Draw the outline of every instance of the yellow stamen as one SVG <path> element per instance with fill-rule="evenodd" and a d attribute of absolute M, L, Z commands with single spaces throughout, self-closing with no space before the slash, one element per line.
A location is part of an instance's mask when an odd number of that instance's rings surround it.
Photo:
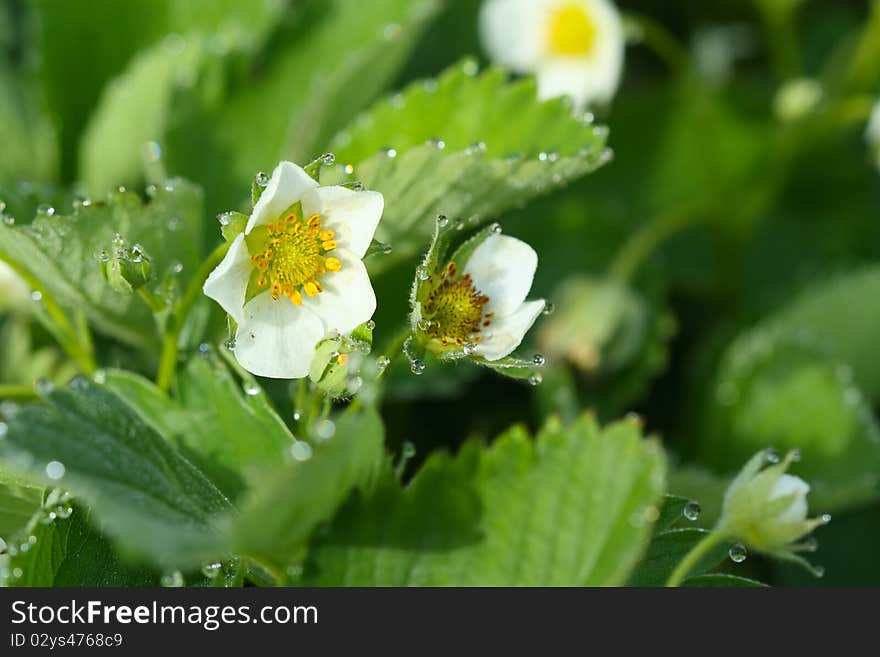
<path fill-rule="evenodd" d="M 333 257 L 329 257 L 324 260 L 324 265 L 326 269 L 332 272 L 336 272 L 340 270 L 342 265 L 341 261 L 338 259 Z"/>
<path fill-rule="evenodd" d="M 331 240 L 336 236 L 332 230 L 327 229 L 323 230 L 319 233 L 319 238 L 323 241 Z"/>
<path fill-rule="evenodd" d="M 596 45 L 597 35 L 597 27 L 592 16 L 588 12 L 583 2 L 571 1 L 558 6 L 552 10 L 547 26 L 547 46 L 551 54 L 563 56 L 585 56 L 590 54 Z"/>
<path fill-rule="evenodd" d="M 335 249 L 337 246 L 337 242 L 332 240 L 327 240 L 329 241 L 324 241 L 322 244 L 322 248 L 327 251 Z"/>

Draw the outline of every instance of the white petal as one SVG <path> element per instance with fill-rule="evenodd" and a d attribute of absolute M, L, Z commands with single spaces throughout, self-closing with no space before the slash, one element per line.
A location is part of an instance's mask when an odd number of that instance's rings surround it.
<path fill-rule="evenodd" d="M 501 316 L 510 314 L 522 304 L 530 290 L 537 264 L 537 255 L 533 248 L 524 242 L 510 236 L 494 234 L 488 237 L 473 253 L 468 262 L 462 265 L 465 272 L 471 274 L 476 289 L 490 298 L 485 311 Z"/>
<path fill-rule="evenodd" d="M 484 338 L 476 347 L 476 354 L 490 361 L 497 360 L 508 355 L 519 346 L 525 335 L 534 323 L 545 307 L 545 300 L 537 300 L 524 303 L 513 313 L 507 316 L 495 318 L 491 326 L 484 330 Z"/>
<path fill-rule="evenodd" d="M 376 298 L 370 280 L 363 262 L 353 254 L 344 249 L 338 248 L 330 254 L 342 261 L 342 268 L 337 272 L 329 272 L 321 277 L 320 282 L 324 291 L 312 298 L 303 295 L 303 307 L 307 308 L 320 318 L 327 332 L 336 331 L 348 335 L 352 330 L 372 317 L 376 308 Z"/>
<path fill-rule="evenodd" d="M 306 191 L 318 186 L 317 182 L 312 178 L 299 166 L 289 161 L 282 161 L 276 167 L 266 187 L 255 206 L 246 226 L 245 232 L 249 233 L 255 227 L 277 220 L 288 207 L 300 200 Z"/>
<path fill-rule="evenodd" d="M 546 12 L 545 3 L 532 0 L 488 0 L 483 4 L 480 16 L 480 28 L 482 43 L 491 60 L 518 73 L 534 73 L 539 60 L 542 41 L 540 30 L 544 22 L 543 17 Z"/>
<path fill-rule="evenodd" d="M 877 147 L 880 147 L 880 102 L 877 102 L 874 106 L 867 126 L 865 136 L 870 145 Z"/>
<path fill-rule="evenodd" d="M 771 499 L 793 495 L 798 495 L 793 503 L 781 514 L 777 518 L 778 521 L 795 523 L 802 522 L 806 519 L 808 511 L 806 496 L 810 488 L 808 484 L 798 477 L 786 474 L 782 474 L 771 489 L 770 494 Z"/>
<path fill-rule="evenodd" d="M 625 46 L 624 32 L 619 13 L 613 5 L 605 0 L 582 0 L 585 10 L 596 25 L 596 42 L 593 49 L 588 55 L 581 57 L 547 56 L 537 65 L 538 98 L 546 99 L 569 94 L 578 108 L 589 104 L 608 102 L 616 92 L 622 72 Z"/>
<path fill-rule="evenodd" d="M 213 299 L 230 315 L 238 322 L 242 320 L 244 302 L 249 278 L 254 266 L 247 248 L 243 234 L 239 234 L 232 242 L 229 249 L 221 262 L 209 275 L 203 286 L 204 294 Z"/>
<path fill-rule="evenodd" d="M 269 292 L 265 292 L 250 300 L 246 305 L 236 336 L 235 356 L 240 364 L 251 373 L 264 377 L 288 379 L 301 378 L 307 375 L 315 352 L 315 346 L 325 334 L 323 324 L 315 314 L 303 306 L 297 306 L 284 296 L 275 301 Z"/>
<path fill-rule="evenodd" d="M 372 240 L 384 208 L 384 198 L 381 193 L 373 191 L 356 192 L 341 186 L 325 186 L 310 190 L 304 194 L 302 199 L 304 216 L 307 218 L 314 214 L 321 215 L 321 228 L 328 228 L 336 233 L 335 239 L 339 245 L 355 254 L 359 259 L 364 256 Z"/>

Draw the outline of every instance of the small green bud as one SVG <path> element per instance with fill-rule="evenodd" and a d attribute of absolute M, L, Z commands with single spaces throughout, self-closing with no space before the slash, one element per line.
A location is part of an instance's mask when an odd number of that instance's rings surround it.
<path fill-rule="evenodd" d="M 715 531 L 732 540 L 740 541 L 753 550 L 781 558 L 797 561 L 812 569 L 810 565 L 795 553 L 809 549 L 808 544 L 795 543 L 817 527 L 829 522 L 830 516 L 809 519 L 806 496 L 810 488 L 808 484 L 798 477 L 785 473 L 791 463 L 797 459 L 797 451 L 791 451 L 780 461 L 773 451 L 764 450 L 755 455 L 744 467 L 730 485 L 725 495 L 721 516 Z"/>
<path fill-rule="evenodd" d="M 362 326 L 355 330 L 351 338 L 342 336 L 323 340 L 317 347 L 310 367 L 309 378 L 320 390 L 330 397 L 336 399 L 348 397 L 356 393 L 362 383 L 359 374 L 364 355 L 369 353 L 372 339 L 371 323 L 367 322 L 370 327 Z M 366 331 L 369 335 L 369 342 L 362 338 Z"/>
<path fill-rule="evenodd" d="M 612 280 L 598 280 L 582 277 L 574 277 L 565 281 L 552 295 L 559 309 L 543 323 L 538 335 L 538 347 L 551 361 L 566 360 L 584 372 L 606 371 L 619 369 L 629 363 L 644 342 L 648 329 L 648 316 L 643 300 L 628 288 Z"/>
<path fill-rule="evenodd" d="M 101 271 L 103 276 L 113 289 L 124 294 L 130 294 L 144 285 L 150 280 L 152 268 L 151 259 L 141 246 L 137 244 L 128 247 L 122 237 L 118 235 L 114 239 L 110 251 L 103 251 L 99 257 Z"/>

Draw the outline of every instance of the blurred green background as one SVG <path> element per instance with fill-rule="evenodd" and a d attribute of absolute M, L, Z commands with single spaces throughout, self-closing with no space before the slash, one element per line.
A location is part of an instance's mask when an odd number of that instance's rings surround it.
<path fill-rule="evenodd" d="M 558 310 L 537 324 L 526 349 L 548 356 L 543 385 L 531 389 L 474 368 L 441 368 L 420 379 L 394 371 L 384 414 L 396 451 L 409 439 L 417 446 L 412 471 L 432 449 L 455 447 L 470 435 L 494 436 L 516 419 L 538 426 L 552 412 L 568 417 L 590 407 L 605 421 L 638 412 L 649 432 L 660 434 L 675 463 L 669 492 L 700 498 L 708 525 L 726 480 L 756 449 L 800 447 L 804 459 L 793 470 L 813 483 L 811 510 L 835 515 L 831 525 L 816 532 L 821 545 L 813 560 L 827 569 L 821 581 L 790 567 L 749 559 L 752 576 L 775 585 L 879 585 L 880 441 L 876 413 L 880 387 L 880 170 L 864 135 L 870 109 L 880 96 L 880 4 L 862 0 L 717 0 L 617 2 L 627 17 L 630 38 L 622 86 L 610 107 L 595 109 L 598 120 L 609 127 L 614 160 L 582 180 L 501 216 L 505 232 L 533 244 L 541 260 L 531 296 L 551 298 Z M 435 76 L 467 55 L 482 59 L 475 0 L 360 3 L 359 12 L 344 11 L 349 2 L 113 0 L 1 0 L 0 16 L 0 198 L 18 222 L 28 222 L 40 206 L 65 208 L 124 184 L 143 196 L 149 181 L 180 175 L 204 188 L 203 251 L 219 240 L 214 214 L 246 207 L 251 176 L 285 156 L 304 163 L 323 152 L 337 133 L 374 99 L 420 78 Z M 41 376 L 63 381 L 74 371 L 22 303 L 3 302 L 0 382 L 25 382 Z M 402 258 L 373 279 L 381 300 L 376 323 L 390 335 L 403 323 L 415 258 Z M 99 344 L 102 363 L 149 371 L 150 362 L 139 363 L 105 335 Z M 398 38 L 401 15 L 409 22 Z M 221 336 L 220 317 L 210 325 Z"/>

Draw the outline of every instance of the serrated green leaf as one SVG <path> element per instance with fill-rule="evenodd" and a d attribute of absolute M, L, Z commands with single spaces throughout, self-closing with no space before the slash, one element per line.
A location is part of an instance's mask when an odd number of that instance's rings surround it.
<path fill-rule="evenodd" d="M 231 511 L 230 503 L 209 480 L 114 394 L 83 379 L 75 379 L 70 387 L 53 391 L 45 402 L 24 406 L 8 422 L 8 433 L 0 448 L 0 461 L 13 470 L 41 479 L 48 484 L 58 482 L 47 476 L 47 464 L 55 461 L 63 465 L 63 485 L 76 496 L 85 500 L 98 516 L 107 532 L 126 548 L 163 565 L 193 564 L 222 552 L 226 546 L 215 523 L 219 514 Z"/>
<path fill-rule="evenodd" d="M 628 586 L 652 587 L 663 586 L 675 568 L 694 546 L 709 534 L 708 530 L 690 527 L 670 529 L 657 533 L 653 538 L 646 552 L 637 565 L 628 582 Z M 695 565 L 691 572 L 695 574 L 699 574 L 716 567 L 723 561 L 728 549 L 729 545 L 718 545 Z"/>
<path fill-rule="evenodd" d="M 202 224 L 202 196 L 199 188 L 177 179 L 158 189 L 149 203 L 145 203 L 133 192 L 113 192 L 106 202 L 98 201 L 80 205 L 70 214 L 39 214 L 32 224 L 9 226 L 0 221 L 0 258 L 13 263 L 30 274 L 63 308 L 84 312 L 89 321 L 100 331 L 126 343 L 139 346 L 154 346 L 158 341 L 154 319 L 139 297 L 118 294 L 104 280 L 100 271 L 98 256 L 100 251 L 110 249 L 114 234 L 119 233 L 131 244 L 140 243 L 153 258 L 154 283 L 149 284 L 152 290 L 175 262 L 183 266 L 177 280 L 183 286 L 199 264 Z"/>
<path fill-rule="evenodd" d="M 671 528 L 684 520 L 685 520 L 685 508 L 692 503 L 691 499 L 676 495 L 666 494 L 663 499 L 663 503 L 659 510 L 659 515 L 657 519 L 654 523 L 654 531 L 655 535 Z"/>
<path fill-rule="evenodd" d="M 330 147 L 343 167 L 323 170 L 322 184 L 356 180 L 385 194 L 385 213 L 376 237 L 395 246 L 391 257 L 376 261 L 375 267 L 387 266 L 391 262 L 411 255 L 429 240 L 435 214 L 465 218 L 472 227 L 594 170 L 604 162 L 605 131 L 574 117 L 567 101 L 560 99 L 539 103 L 536 99 L 534 79 L 509 82 L 505 72 L 493 68 L 477 76 L 475 62 L 467 61 L 451 68 L 440 79 L 413 83 L 401 94 L 380 102 L 355 122 L 352 128 L 337 135 Z"/>
<path fill-rule="evenodd" d="M 89 512 L 83 508 L 75 507 L 71 516 L 65 519 L 56 519 L 50 522 L 35 522 L 32 529 L 22 541 L 29 549 L 10 557 L 8 566 L 11 576 L 7 581 L 7 585 L 19 587 L 80 587 L 155 586 L 159 583 L 154 573 L 148 569 L 127 564 L 116 554 L 109 543 L 90 523 Z"/>
<path fill-rule="evenodd" d="M 756 580 L 739 576 L 723 573 L 707 573 L 685 579 L 681 586 L 687 587 L 708 588 L 763 588 L 769 585 Z"/>
<path fill-rule="evenodd" d="M 173 400 L 163 393 L 151 382 L 133 373 L 122 370 L 107 370 L 104 384 L 123 399 L 145 420 L 166 437 L 228 497 L 234 501 L 242 492 L 249 472 L 278 463 L 295 439 L 257 387 L 247 396 L 227 368 L 212 356 L 197 356 L 179 371 L 176 384 L 176 396 Z"/>
<path fill-rule="evenodd" d="M 291 458 L 274 469 L 261 472 L 248 497 L 242 501 L 240 514 L 234 519 L 232 529 L 234 549 L 242 554 L 261 557 L 273 562 L 288 557 L 303 543 L 318 523 L 329 519 L 355 486 L 366 486 L 375 478 L 383 459 L 384 430 L 381 419 L 373 408 L 360 410 L 350 409 L 336 418 L 334 435 L 330 439 L 317 441 L 311 447 L 311 456 L 304 461 Z"/>
<path fill-rule="evenodd" d="M 310 553 L 303 583 L 313 585 L 612 585 L 624 582 L 650 536 L 651 527 L 643 515 L 660 501 L 665 469 L 664 457 L 657 442 L 643 440 L 635 422 L 620 422 L 600 431 L 593 418 L 585 416 L 566 428 L 550 422 L 533 442 L 523 428 L 513 428 L 487 448 L 471 441 L 454 458 L 434 453 L 404 490 L 389 476 L 370 495 L 362 495 L 349 502 L 326 533 L 316 540 Z"/>

